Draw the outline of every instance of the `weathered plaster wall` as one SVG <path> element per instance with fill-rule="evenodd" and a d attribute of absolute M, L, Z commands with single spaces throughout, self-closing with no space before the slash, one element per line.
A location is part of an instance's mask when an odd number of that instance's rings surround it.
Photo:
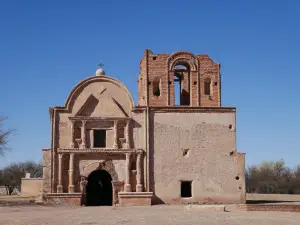
<path fill-rule="evenodd" d="M 105 81 L 96 81 L 98 82 L 91 83 L 75 96 L 77 98 L 72 103 L 70 112 L 60 112 L 58 115 L 58 119 L 57 123 L 58 127 L 58 137 L 59 148 L 67 148 L 70 146 L 71 126 L 69 119 L 70 116 L 75 116 L 106 117 L 124 117 L 131 116 L 131 109 L 132 107 L 130 99 L 126 91 L 119 86 L 113 83 Z M 87 122 L 87 129 L 96 129 L 103 128 L 108 130 L 107 137 L 107 147 L 112 147 L 114 134 L 113 127 L 113 122 L 103 121 L 105 122 Z M 75 127 L 77 128 L 75 132 L 76 137 L 80 137 L 81 133 L 80 132 L 81 122 L 76 122 Z M 87 147 L 92 147 L 92 137 L 88 131 L 87 134 Z M 119 124 L 120 129 L 119 136 L 121 139 L 123 136 L 125 124 Z"/>
<path fill-rule="evenodd" d="M 51 192 L 51 149 L 43 149 L 43 191 L 46 193 Z"/>
<path fill-rule="evenodd" d="M 133 137 L 132 142 L 134 148 L 145 148 L 145 118 L 144 113 L 136 113 L 132 114 L 132 139 Z"/>
<path fill-rule="evenodd" d="M 21 195 L 26 196 L 35 196 L 41 193 L 43 186 L 43 178 L 22 178 L 21 181 Z"/>
<path fill-rule="evenodd" d="M 57 144 L 54 150 L 55 152 L 57 148 L 69 148 L 71 140 L 71 122 L 68 117 L 74 116 L 97 117 L 130 117 L 133 104 L 132 97 L 123 84 L 112 78 L 105 76 L 96 76 L 85 79 L 73 89 L 67 101 L 65 108 L 61 107 L 57 110 L 55 126 L 56 124 L 56 130 L 55 141 Z M 76 154 L 74 164 L 74 183 L 76 193 L 80 188 L 80 161 L 95 161 L 112 160 L 112 165 L 118 176 L 121 180 L 125 180 L 123 174 L 125 170 L 124 165 L 125 155 L 116 159 L 113 156 L 97 155 L 92 154 L 88 156 L 80 155 Z M 106 129 L 106 148 L 113 148 L 114 138 L 114 121 L 88 121 L 86 124 L 86 148 L 93 148 L 93 138 L 92 129 Z M 62 162 L 62 174 L 63 192 L 68 192 L 69 172 L 69 154 L 64 154 Z M 120 148 L 122 148 L 124 141 L 124 133 L 125 121 L 120 121 L 118 124 L 118 129 L 117 133 L 119 138 L 118 143 Z M 75 139 L 81 139 L 81 129 L 82 125 L 81 121 L 76 121 L 74 125 L 75 135 Z M 55 159 L 56 164 L 54 176 L 54 188 L 57 185 L 58 173 L 57 153 Z M 134 127 L 139 125 L 138 123 L 134 123 L 132 129 L 138 129 Z M 75 140 L 75 147 L 75 148 L 79 147 Z"/>
<path fill-rule="evenodd" d="M 163 113 L 153 112 L 151 116 L 151 122 L 153 126 L 153 136 L 151 146 L 151 156 L 150 171 L 153 166 L 153 174 L 151 178 L 151 183 L 152 189 L 157 197 L 154 201 L 157 202 L 174 203 L 187 202 L 241 202 L 245 191 L 244 182 L 244 155 L 236 153 L 235 113 Z M 182 199 L 180 193 L 181 181 L 192 181 L 192 197 L 187 199 Z M 188 151 L 184 157 L 183 150 Z"/>

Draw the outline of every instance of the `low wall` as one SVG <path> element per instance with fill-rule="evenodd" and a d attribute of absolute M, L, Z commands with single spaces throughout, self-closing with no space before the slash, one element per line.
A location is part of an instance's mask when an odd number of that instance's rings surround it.
<path fill-rule="evenodd" d="M 247 193 L 246 195 L 246 199 L 251 201 L 300 201 L 300 195 L 286 194 L 263 194 Z"/>
<path fill-rule="evenodd" d="M 43 178 L 22 178 L 21 183 L 21 195 L 26 196 L 35 196 L 39 194 L 42 190 L 43 180 Z"/>
<path fill-rule="evenodd" d="M 0 196 L 5 195 L 7 195 L 7 191 L 5 186 L 0 186 Z M 19 195 L 20 193 L 19 188 L 21 187 L 17 187 L 13 190 L 12 195 Z"/>

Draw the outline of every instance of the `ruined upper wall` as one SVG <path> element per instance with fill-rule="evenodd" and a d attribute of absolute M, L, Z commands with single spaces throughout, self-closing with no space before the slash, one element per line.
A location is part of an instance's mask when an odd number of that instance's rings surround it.
<path fill-rule="evenodd" d="M 166 106 L 185 105 L 205 107 L 221 107 L 221 97 L 220 68 L 220 64 L 216 63 L 207 55 L 194 55 L 188 52 L 177 52 L 170 54 L 154 54 L 149 50 L 145 50 L 144 55 L 140 63 L 140 73 L 138 81 L 138 105 L 143 106 L 147 105 L 152 106 Z M 180 83 L 181 85 L 181 93 L 179 97 L 176 94 L 175 86 Z M 175 81 L 179 79 L 181 81 Z"/>

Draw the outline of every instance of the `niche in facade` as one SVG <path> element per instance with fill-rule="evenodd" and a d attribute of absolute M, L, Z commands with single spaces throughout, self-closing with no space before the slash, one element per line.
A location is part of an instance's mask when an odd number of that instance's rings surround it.
<path fill-rule="evenodd" d="M 161 80 L 159 79 L 155 79 L 153 82 L 153 95 L 157 97 L 159 97 L 161 93 Z"/>

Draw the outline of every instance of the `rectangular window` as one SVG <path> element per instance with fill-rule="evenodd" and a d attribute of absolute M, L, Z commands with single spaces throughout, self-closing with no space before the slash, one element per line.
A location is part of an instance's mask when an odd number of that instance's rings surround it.
<path fill-rule="evenodd" d="M 184 198 L 192 197 L 192 181 L 181 181 L 181 197 Z"/>
<path fill-rule="evenodd" d="M 106 130 L 94 130 L 93 132 L 94 142 L 93 144 L 94 148 L 105 148 L 106 146 Z"/>

